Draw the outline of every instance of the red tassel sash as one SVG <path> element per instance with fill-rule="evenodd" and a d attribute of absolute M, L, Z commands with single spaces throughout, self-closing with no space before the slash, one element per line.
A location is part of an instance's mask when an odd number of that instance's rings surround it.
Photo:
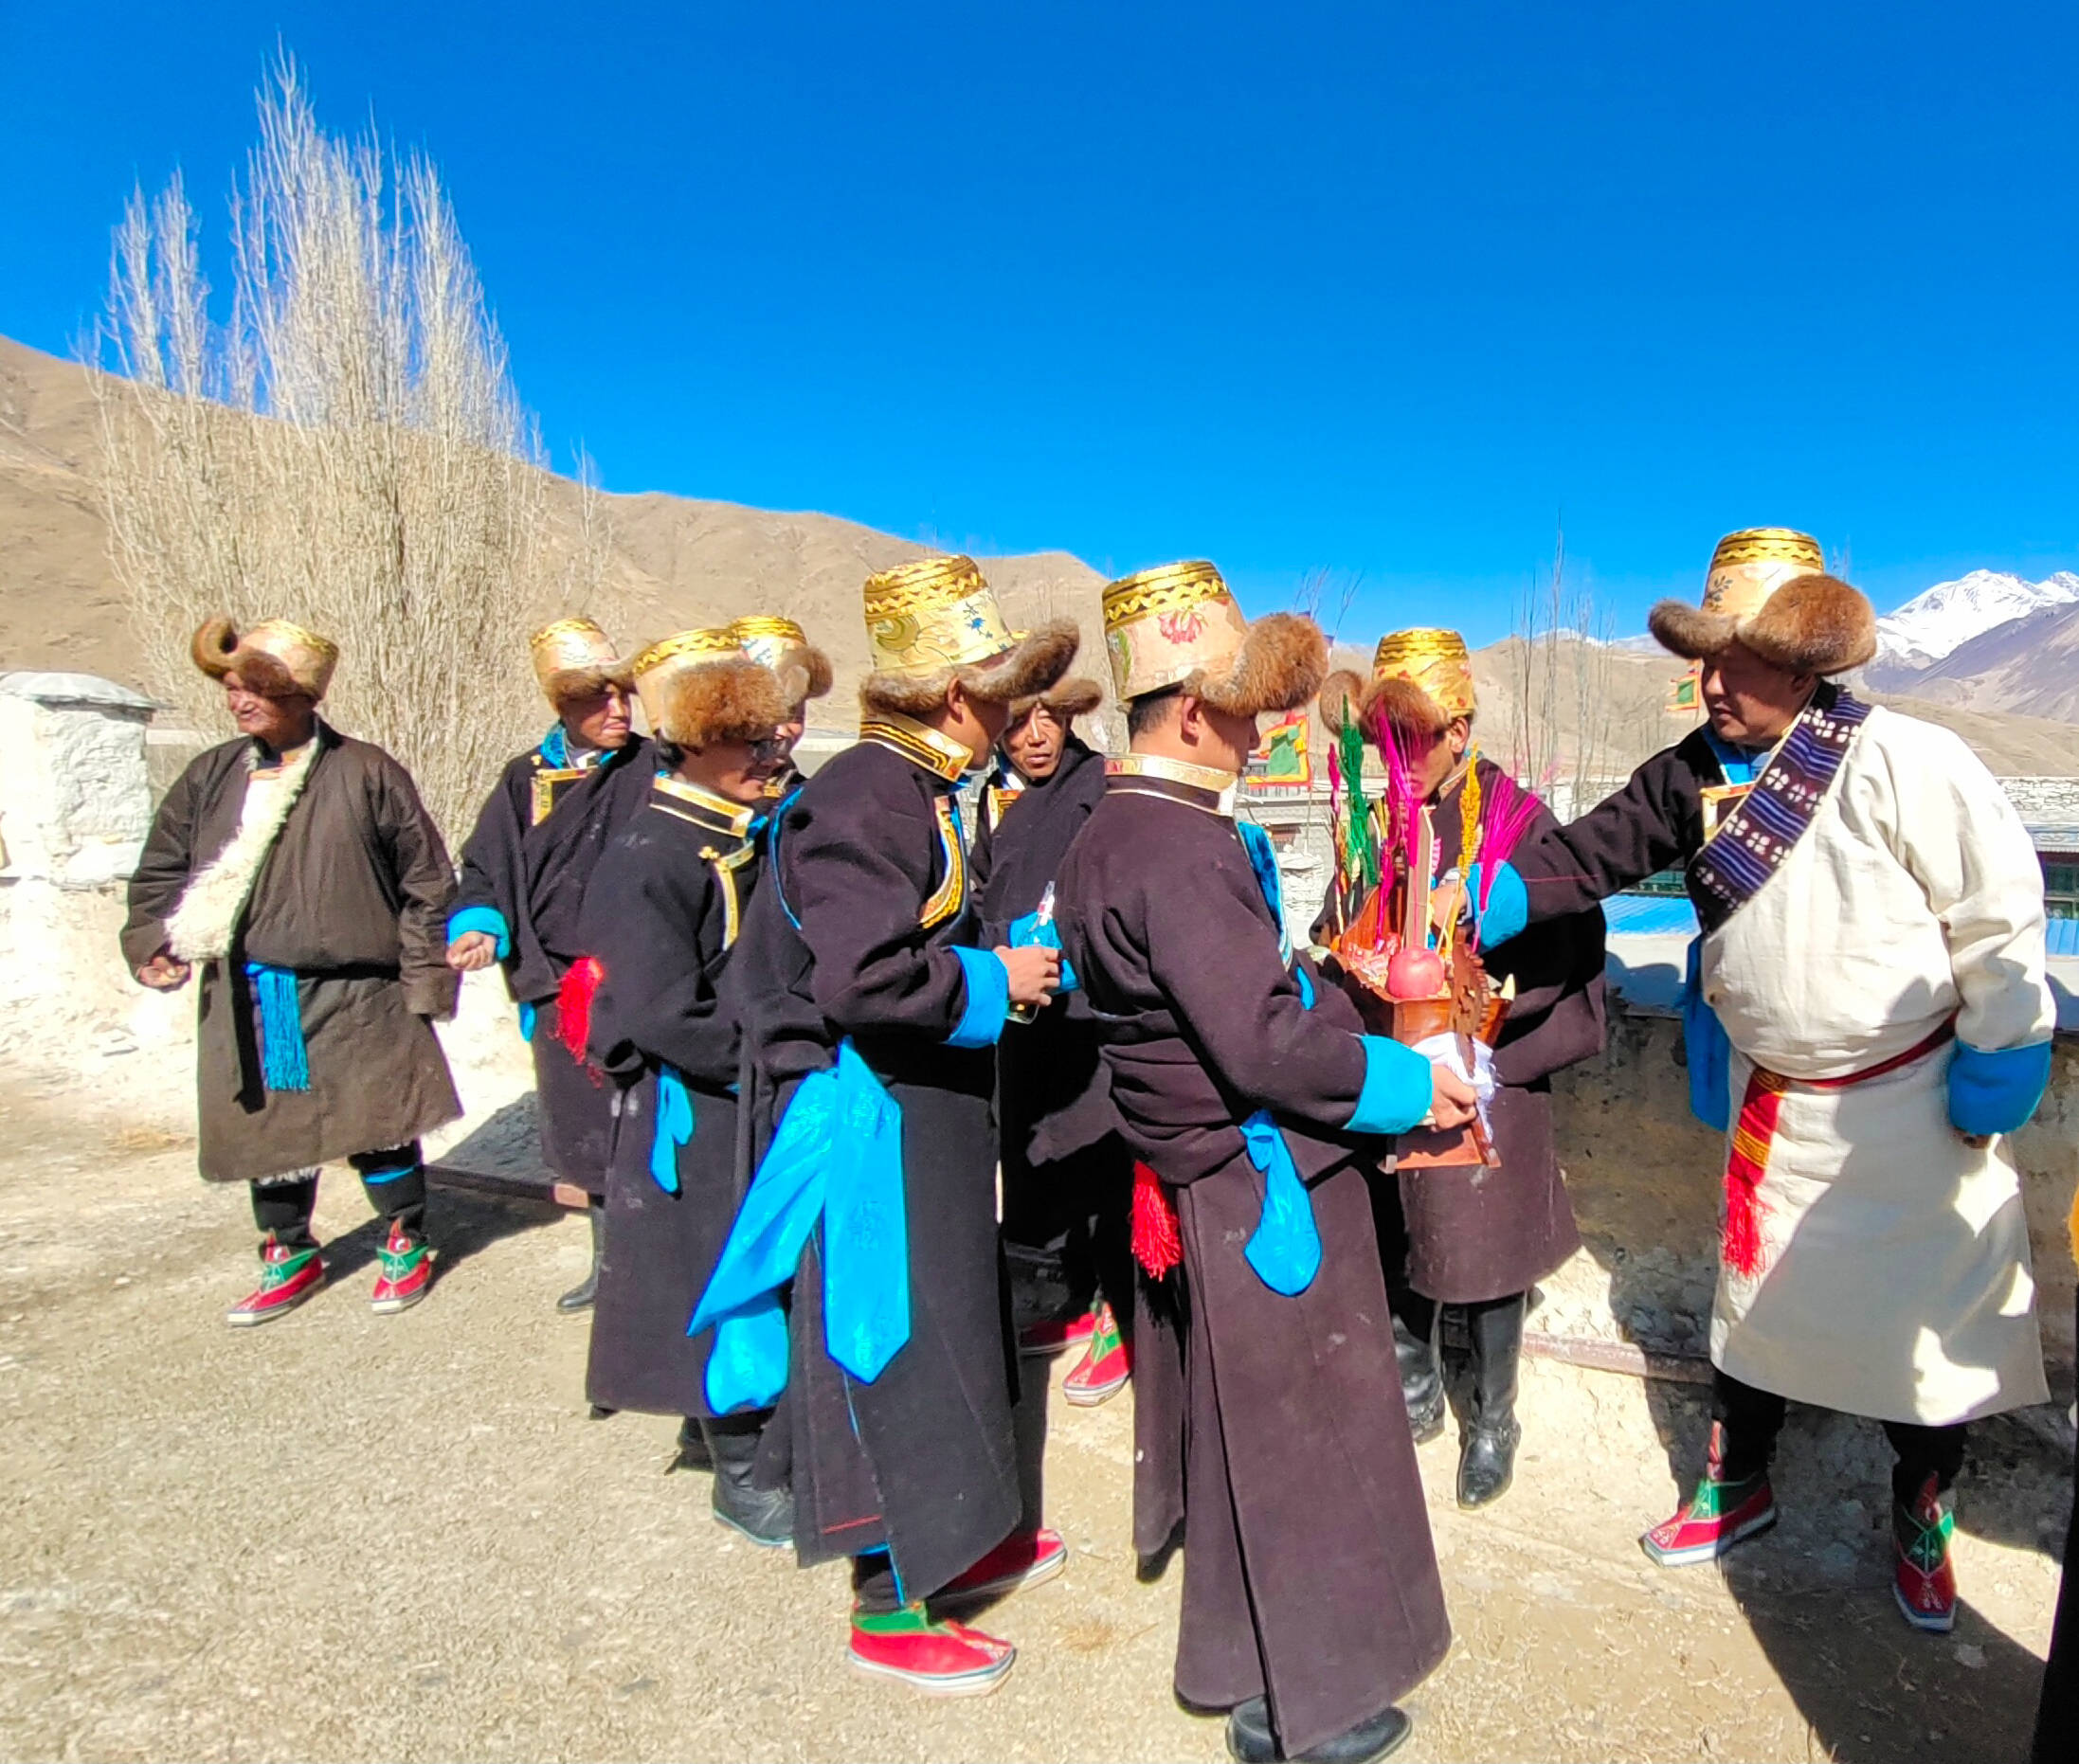
<path fill-rule="evenodd" d="M 1832 1079 L 1795 1081 L 1757 1067 L 1751 1071 L 1738 1118 L 1734 1124 L 1724 1182 L 1726 1207 L 1721 1248 L 1724 1266 L 1746 1279 L 1760 1274 L 1763 1257 L 1761 1221 L 1767 1209 L 1759 1193 L 1779 1123 L 1782 1095 L 1794 1084 L 1812 1090 L 1837 1090 L 1889 1074 L 1926 1056 L 1953 1038 L 1955 1023 L 1953 1016 L 1921 1043 L 1904 1053 L 1865 1071 Z"/>
<path fill-rule="evenodd" d="M 1151 1278 L 1159 1280 L 1183 1261 L 1180 1223 L 1173 1203 L 1156 1174 L 1146 1164 L 1136 1161 L 1131 1209 L 1131 1249 L 1135 1259 Z"/>
<path fill-rule="evenodd" d="M 582 957 L 566 972 L 558 991 L 556 1037 L 578 1064 L 587 1060 L 593 1000 L 604 975 L 603 965 L 593 957 Z"/>

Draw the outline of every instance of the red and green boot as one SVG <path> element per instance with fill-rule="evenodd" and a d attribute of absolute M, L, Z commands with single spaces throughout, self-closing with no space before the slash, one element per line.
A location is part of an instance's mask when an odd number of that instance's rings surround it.
<path fill-rule="evenodd" d="M 855 1669 L 896 1680 L 926 1695 L 950 1697 L 984 1695 L 995 1689 L 1010 1669 L 1017 1654 L 1013 1646 L 959 1622 L 931 1619 L 922 1606 L 912 1604 L 888 1614 L 854 1611 L 848 1657 Z"/>
<path fill-rule="evenodd" d="M 1098 1407 L 1124 1388 L 1130 1380 L 1130 1358 L 1111 1305 L 1102 1303 L 1095 1311 L 1095 1326 L 1081 1360 L 1067 1374 L 1063 1386 L 1064 1399 L 1073 1406 Z"/>
<path fill-rule="evenodd" d="M 371 1294 L 371 1307 L 377 1314 L 391 1314 L 407 1309 L 424 1299 L 433 1281 L 433 1258 L 426 1241 L 407 1232 L 401 1224 L 393 1223 L 380 1253 L 380 1270 Z"/>
<path fill-rule="evenodd" d="M 297 1307 L 324 1283 L 325 1269 L 318 1246 L 314 1243 L 298 1250 L 280 1242 L 270 1232 L 261 1245 L 262 1278 L 258 1288 L 226 1313 L 226 1323 L 234 1327 L 252 1326 L 265 1323 Z"/>
<path fill-rule="evenodd" d="M 1773 1526 L 1778 1517 L 1766 1468 L 1735 1482 L 1723 1478 L 1723 1429 L 1713 1422 L 1705 1473 L 1691 1500 L 1668 1520 L 1645 1533 L 1639 1541 L 1648 1556 L 1661 1566 L 1688 1565 L 1717 1559 L 1741 1542 Z"/>
<path fill-rule="evenodd" d="M 1910 1505 L 1893 1502 L 1893 1527 L 1895 1557 L 1893 1593 L 1902 1612 L 1911 1626 L 1925 1632 L 1945 1633 L 1953 1630 L 1958 1592 L 1950 1552 L 1954 1525 L 1953 1502 L 1940 1490 L 1936 1477 L 1929 1475 Z"/>

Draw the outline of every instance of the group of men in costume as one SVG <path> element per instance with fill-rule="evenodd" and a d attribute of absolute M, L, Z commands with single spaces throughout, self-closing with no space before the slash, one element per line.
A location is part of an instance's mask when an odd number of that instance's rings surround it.
<path fill-rule="evenodd" d="M 678 634 L 623 662 L 594 625 L 564 621 L 533 640 L 557 727 L 506 769 L 464 851 L 461 888 L 403 770 L 316 718 L 334 654 L 296 626 L 205 627 L 196 658 L 225 680 L 242 737 L 199 758 L 167 798 L 135 888 L 124 950 L 146 984 L 202 977 L 203 1171 L 252 1182 L 263 1283 L 233 1321 L 278 1315 L 324 1278 L 309 1220 L 318 1163 L 348 1156 L 389 1223 L 378 1308 L 413 1303 L 428 1281 L 417 1137 L 459 1112 L 428 1021 L 452 1007 L 456 972 L 500 963 L 534 1048 L 547 1160 L 593 1201 L 592 1326 L 591 1405 L 680 1416 L 685 1461 L 713 1468 L 714 1514 L 754 1540 L 851 1564 L 850 1662 L 937 1695 L 989 1690 L 1016 1649 L 961 1618 L 1067 1566 L 1018 1461 L 1021 1354 L 1079 1342 L 1072 1401 L 1135 1387 L 1135 1545 L 1148 1557 L 1184 1540 L 1176 1689 L 1244 1760 L 1383 1757 L 1409 1730 L 1401 1701 L 1445 1656 L 1451 1634 L 1414 1449 L 1443 1424 L 1439 1314 L 1463 1309 L 1473 1385 L 1456 1496 L 1483 1506 L 1510 1485 L 1526 1295 L 1580 1243 L 1554 1152 L 1549 1076 L 1602 1045 L 1602 898 L 1679 861 L 1701 918 L 1687 1026 L 1697 1107 L 1728 1131 L 1709 1460 L 1695 1497 L 1643 1541 L 1663 1563 L 1709 1559 L 1774 1520 L 1766 1466 L 1787 1397 L 1874 1415 L 1892 1433 L 1900 1607 L 1921 1628 L 1946 1628 L 1956 1599 L 1946 1546 L 1965 1421 L 2045 1396 L 2017 1183 L 1998 1142 L 2035 1107 L 2050 1057 L 2041 885 L 2029 840 L 1993 781 L 1953 736 L 1856 701 L 1830 679 L 1869 657 L 1872 615 L 1803 536 L 1766 529 L 1722 544 L 1702 607 L 1656 607 L 1655 636 L 1700 665 L 1708 722 L 1570 827 L 1528 799 L 1506 847 L 1474 839 L 1479 801 L 1510 787 L 1477 750 L 1472 664 L 1454 632 L 1408 630 L 1381 642 L 1370 680 L 1327 677 L 1327 640 L 1293 614 L 1248 621 L 1210 563 L 1143 570 L 1104 590 L 1104 639 L 1127 746 L 1105 758 L 1073 732 L 1101 692 L 1073 675 L 1074 625 L 1013 633 L 972 561 L 931 556 L 870 578 L 860 739 L 804 783 L 788 757 L 829 663 L 784 619 Z M 1478 1070 L 1383 1031 L 1337 959 L 1339 900 L 1295 947 L 1270 835 L 1236 811 L 1260 720 L 1316 701 L 1388 756 L 1437 889 L 1510 1003 Z M 1015 1331 L 1004 1244 L 1063 1259 L 1070 1317 Z M 1461 1133 L 1489 1148 L 1473 1166 L 1396 1168 L 1406 1136 Z M 962 786 L 988 766 L 970 832 Z"/>

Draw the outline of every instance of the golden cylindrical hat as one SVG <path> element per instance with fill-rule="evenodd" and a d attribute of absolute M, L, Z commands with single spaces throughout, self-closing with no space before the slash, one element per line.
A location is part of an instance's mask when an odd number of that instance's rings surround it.
<path fill-rule="evenodd" d="M 1102 606 L 1106 645 L 1117 697 L 1123 702 L 1174 686 L 1199 672 L 1217 673 L 1232 664 L 1248 634 L 1249 625 L 1216 566 L 1202 559 L 1148 568 L 1112 582 L 1104 589 Z"/>
<path fill-rule="evenodd" d="M 335 642 L 288 620 L 269 619 L 239 632 L 229 618 L 218 617 L 206 621 L 191 639 L 191 657 L 203 672 L 216 680 L 237 672 L 248 688 L 272 695 L 292 693 L 323 699 L 341 652 Z"/>
<path fill-rule="evenodd" d="M 1447 718 L 1473 717 L 1477 708 L 1476 691 L 1467 645 L 1460 633 L 1445 628 L 1415 627 L 1383 636 L 1375 650 L 1372 672 L 1374 683 L 1395 678 L 1412 683 L 1436 703 Z"/>
<path fill-rule="evenodd" d="M 929 677 L 955 668 L 985 663 L 1015 648 L 1017 638 L 1006 625 L 992 589 L 972 558 L 958 555 L 922 557 L 868 577 L 863 588 L 863 605 L 875 673 L 897 676 Z"/>
<path fill-rule="evenodd" d="M 1718 541 L 1708 571 L 1702 609 L 1745 624 L 1783 583 L 1803 575 L 1825 573 L 1825 561 L 1821 547 L 1814 536 L 1785 527 L 1764 527 L 1731 532 Z"/>
<path fill-rule="evenodd" d="M 780 615 L 755 614 L 735 619 L 729 628 L 745 654 L 776 672 L 790 655 L 808 648 L 806 634 L 798 623 Z"/>
<path fill-rule="evenodd" d="M 603 683 L 619 677 L 624 685 L 630 668 L 601 627 L 588 618 L 560 619 L 536 631 L 530 639 L 531 658 L 539 687 L 552 701 L 574 692 L 598 690 Z"/>
<path fill-rule="evenodd" d="M 639 699 L 653 731 L 663 728 L 667 697 L 673 682 L 689 671 L 719 661 L 748 658 L 730 626 L 689 629 L 653 642 L 637 655 L 630 664 Z"/>

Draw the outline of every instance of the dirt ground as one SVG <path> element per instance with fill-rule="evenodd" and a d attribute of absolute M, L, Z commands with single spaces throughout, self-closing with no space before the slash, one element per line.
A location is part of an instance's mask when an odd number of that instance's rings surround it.
<path fill-rule="evenodd" d="M 251 1233 L 242 1194 L 201 1185 L 176 1116 L 138 1105 L 122 1083 L 0 1073 L 0 1413 L 7 1461 L 0 1508 L 0 1755 L 7 1757 L 1218 1759 L 1220 1724 L 1182 1713 L 1168 1692 L 1180 1566 L 1144 1582 L 1129 1543 L 1131 1415 L 1126 1397 L 1093 1413 L 1044 1400 L 1046 1511 L 1076 1552 L 1068 1573 L 983 1619 L 1022 1650 L 1004 1688 L 980 1701 L 934 1704 L 846 1670 L 841 1569 L 800 1573 L 712 1522 L 704 1476 L 667 1473 L 673 1423 L 658 1418 L 587 1419 L 581 1393 L 587 1325 L 551 1309 L 586 1258 L 584 1225 L 545 1209 L 437 1192 L 431 1220 L 444 1272 L 430 1301 L 398 1319 L 368 1312 L 376 1235 L 355 1184 L 330 1175 L 318 1211 L 335 1282 L 298 1314 L 258 1332 L 228 1331 L 220 1314 L 251 1282 Z M 1696 1389 L 1534 1361 L 1526 1370 L 1526 1442 L 1516 1489 L 1481 1516 L 1454 1506 L 1455 1429 L 1421 1454 L 1457 1639 L 1444 1666 L 1416 1696 L 1408 1759 L 2019 1759 L 2026 1752 L 2071 1483 L 2054 1446 L 2018 1423 L 1981 1429 L 1962 1493 L 1958 1550 L 1965 1606 L 1951 1639 L 1909 1633 L 1888 1597 L 1882 1437 L 1873 1426 L 1796 1411 L 1779 1468 L 1784 1522 L 1719 1569 L 1654 1570 L 1634 1542 L 1695 1470 L 1704 1425 Z"/>

